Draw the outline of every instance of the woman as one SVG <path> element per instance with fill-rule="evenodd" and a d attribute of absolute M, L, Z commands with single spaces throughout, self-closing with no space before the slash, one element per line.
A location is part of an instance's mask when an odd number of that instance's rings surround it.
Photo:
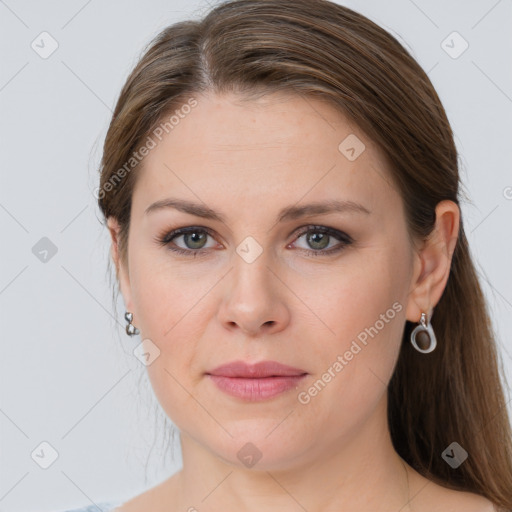
<path fill-rule="evenodd" d="M 139 337 L 151 384 L 164 411 L 180 431 L 183 468 L 162 483 L 114 509 L 123 512 L 185 510 L 297 511 L 512 511 L 512 463 L 511 432 L 487 308 L 469 251 L 459 207 L 460 186 L 456 150 L 446 113 L 427 75 L 396 39 L 362 15 L 325 0 L 240 0 L 221 3 L 200 22 L 186 21 L 166 28 L 152 43 L 123 86 L 104 145 L 98 202 L 112 238 L 112 259 L 126 308 L 127 335 Z"/>

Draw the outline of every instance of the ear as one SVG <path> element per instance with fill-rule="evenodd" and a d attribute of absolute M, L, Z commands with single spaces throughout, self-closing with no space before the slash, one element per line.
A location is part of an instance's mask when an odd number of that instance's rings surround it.
<path fill-rule="evenodd" d="M 120 259 L 119 244 L 119 238 L 120 226 L 117 220 L 113 217 L 109 217 L 107 220 L 107 224 L 111 237 L 111 256 L 115 265 L 117 280 L 118 278 L 120 290 L 127 310 L 133 312 L 131 297 L 131 290 L 128 270 Z"/>
<path fill-rule="evenodd" d="M 436 222 L 433 232 L 417 251 L 415 255 L 414 269 L 406 312 L 406 319 L 412 322 L 419 322 L 422 312 L 426 313 L 429 319 L 432 310 L 441 298 L 449 277 L 453 253 L 455 249 L 459 231 L 460 217 L 460 211 L 458 206 L 455 202 L 448 200 L 442 200 L 436 207 Z"/>

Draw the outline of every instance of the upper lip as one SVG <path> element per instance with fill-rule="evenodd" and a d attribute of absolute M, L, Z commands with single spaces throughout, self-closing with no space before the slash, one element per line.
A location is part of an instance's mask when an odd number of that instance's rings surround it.
<path fill-rule="evenodd" d="M 230 377 L 255 378 L 259 378 L 275 376 L 297 376 L 307 373 L 303 370 L 282 364 L 276 361 L 263 361 L 253 364 L 248 363 L 239 360 L 224 364 L 206 373 L 210 375 Z"/>

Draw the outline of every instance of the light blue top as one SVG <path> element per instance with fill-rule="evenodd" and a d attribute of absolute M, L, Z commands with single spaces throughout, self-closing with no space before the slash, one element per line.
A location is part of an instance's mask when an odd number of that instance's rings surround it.
<path fill-rule="evenodd" d="M 88 505 L 81 508 L 64 511 L 67 512 L 112 512 L 114 509 L 122 504 L 122 502 L 101 502 L 96 505 Z"/>

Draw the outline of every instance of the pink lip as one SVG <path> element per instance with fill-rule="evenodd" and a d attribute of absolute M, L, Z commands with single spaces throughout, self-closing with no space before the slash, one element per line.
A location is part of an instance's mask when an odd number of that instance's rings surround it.
<path fill-rule="evenodd" d="M 249 401 L 257 401 L 270 398 L 297 386 L 298 382 L 307 375 L 306 371 L 271 361 L 264 361 L 251 365 L 241 361 L 234 362 L 220 366 L 206 374 L 220 389 L 230 395 Z"/>
<path fill-rule="evenodd" d="M 276 361 L 263 361 L 253 364 L 249 364 L 239 360 L 219 366 L 211 371 L 207 372 L 207 374 L 227 377 L 234 377 L 257 378 L 279 376 L 299 376 L 308 373 L 304 370 L 285 365 L 282 364 Z"/>

